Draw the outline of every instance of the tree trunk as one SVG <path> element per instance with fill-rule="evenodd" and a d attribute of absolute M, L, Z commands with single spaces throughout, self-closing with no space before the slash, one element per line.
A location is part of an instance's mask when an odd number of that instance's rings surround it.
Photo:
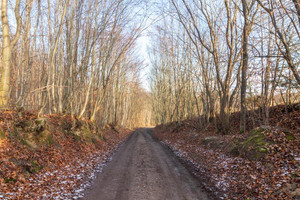
<path fill-rule="evenodd" d="M 2 16 L 1 15 L 2 21 L 2 30 L 3 38 L 2 59 L 1 79 L 0 92 L 0 106 L 6 108 L 8 103 L 9 96 L 10 80 L 11 60 L 11 53 L 12 55 L 11 48 L 11 43 L 10 39 L 9 28 L 7 10 L 7 0 L 2 0 L 1 6 L 1 10 Z"/>
<path fill-rule="evenodd" d="M 300 25 L 300 0 L 292 0 L 296 9 L 298 17 L 299 23 Z"/>
<path fill-rule="evenodd" d="M 246 114 L 247 110 L 246 99 L 247 79 L 248 67 L 248 34 L 249 30 L 248 13 L 248 7 L 247 0 L 242 0 L 243 11 L 244 19 L 243 38 L 242 45 L 242 52 L 243 50 L 242 59 L 242 75 L 241 94 L 241 111 L 240 128 L 240 132 L 245 132 L 246 128 Z"/>
<path fill-rule="evenodd" d="M 222 95 L 224 96 L 221 98 L 220 105 L 220 128 L 219 126 L 220 131 L 224 134 L 228 134 L 230 131 L 230 121 L 229 104 L 229 94 L 227 93 Z"/>
<path fill-rule="evenodd" d="M 2 107 L 6 108 L 8 105 L 9 96 L 10 84 L 11 59 L 12 55 L 12 48 L 14 47 L 20 36 L 21 30 L 21 18 L 19 13 L 20 5 L 20 0 L 16 0 L 15 7 L 15 15 L 17 23 L 17 29 L 15 37 L 11 42 L 10 37 L 9 28 L 8 17 L 7 13 L 8 1 L 6 0 L 2 0 L 1 4 L 1 8 L 2 30 L 3 38 L 2 59 L 1 79 L 0 88 L 0 107 Z"/>

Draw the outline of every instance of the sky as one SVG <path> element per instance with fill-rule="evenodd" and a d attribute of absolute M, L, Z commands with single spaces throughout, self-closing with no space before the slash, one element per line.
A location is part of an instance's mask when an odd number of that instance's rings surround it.
<path fill-rule="evenodd" d="M 147 27 L 142 34 L 142 35 L 137 41 L 137 47 L 139 55 L 140 60 L 144 61 L 144 65 L 141 72 L 140 77 L 142 85 L 142 87 L 148 91 L 150 91 L 150 86 L 149 79 L 151 68 L 151 64 L 148 51 L 147 50 L 151 45 L 151 34 L 150 34 L 153 30 L 156 24 L 159 23 L 160 16 L 157 5 L 162 3 L 161 0 L 146 0 L 146 4 L 141 4 L 144 6 L 143 10 L 144 14 L 148 16 L 148 18 L 144 23 L 144 27 Z"/>
<path fill-rule="evenodd" d="M 140 77 L 143 88 L 147 90 L 148 91 L 150 91 L 149 81 L 149 77 L 151 68 L 151 65 L 149 57 L 147 50 L 148 46 L 150 46 L 150 39 L 148 35 L 144 33 L 137 41 L 137 46 L 139 54 L 140 59 L 144 61 L 144 65 L 141 72 Z M 147 31 L 146 32 L 147 34 Z"/>
<path fill-rule="evenodd" d="M 151 45 L 151 32 L 154 32 L 154 27 L 159 23 L 161 19 L 163 19 L 162 15 L 161 10 L 165 5 L 166 1 L 164 0 L 144 0 L 148 3 L 142 5 L 146 7 L 144 10 L 149 17 L 147 21 L 146 19 L 145 26 L 147 28 L 143 33 L 141 37 L 137 40 L 137 47 L 139 54 L 140 59 L 144 61 L 144 65 L 140 75 L 141 82 L 144 89 L 145 89 L 150 92 L 150 80 L 149 78 L 151 70 L 151 63 L 147 49 L 152 46 Z"/>
<path fill-rule="evenodd" d="M 136 42 L 138 46 L 136 46 L 139 58 L 143 61 L 143 64 L 142 69 L 140 75 L 140 81 L 141 79 L 142 86 L 145 90 L 150 91 L 149 77 L 151 69 L 151 64 L 147 50 L 151 45 L 151 38 L 150 34 L 153 30 L 154 25 L 158 23 L 159 23 L 159 19 L 161 19 L 158 6 L 164 4 L 161 0 L 146 0 L 141 4 L 142 8 L 137 8 L 137 10 L 143 10 L 141 14 L 142 17 L 144 13 L 148 18 L 144 23 L 144 27 L 148 27 L 147 28 L 138 39 Z M 8 14 L 10 19 L 11 27 L 11 32 L 15 32 L 16 25 L 16 21 L 14 16 L 13 9 L 8 9 Z M 14 8 L 14 1 L 8 1 L 10 2 L 9 6 L 11 7 L 9 8 Z"/>

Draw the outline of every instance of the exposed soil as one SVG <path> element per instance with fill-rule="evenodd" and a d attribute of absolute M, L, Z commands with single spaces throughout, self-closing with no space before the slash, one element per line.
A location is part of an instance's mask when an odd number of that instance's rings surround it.
<path fill-rule="evenodd" d="M 111 162 L 104 168 L 103 172 L 99 174 L 94 183 L 90 188 L 86 190 L 84 199 L 89 200 L 110 200 L 114 199 L 121 200 L 153 200 L 162 200 L 166 199 L 175 200 L 183 200 L 198 199 L 205 200 L 212 199 L 204 190 L 200 182 L 193 177 L 188 171 L 179 161 L 177 157 L 167 148 L 152 137 L 152 129 L 147 129 L 145 128 L 136 130 L 130 137 L 120 148 L 115 154 Z"/>

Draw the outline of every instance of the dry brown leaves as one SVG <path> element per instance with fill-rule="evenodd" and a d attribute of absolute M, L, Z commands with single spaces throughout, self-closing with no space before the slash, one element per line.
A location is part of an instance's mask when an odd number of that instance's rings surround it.
<path fill-rule="evenodd" d="M 194 173 L 200 178 L 207 189 L 212 191 L 221 199 L 243 199 L 247 200 L 258 199 L 300 199 L 300 143 L 299 139 L 300 133 L 300 112 L 296 110 L 292 111 L 287 115 L 286 113 L 282 114 L 282 107 L 275 107 L 271 113 L 271 124 L 277 126 L 269 131 L 263 132 L 269 143 L 267 147 L 268 152 L 266 156 L 259 160 L 250 160 L 244 157 L 240 156 L 235 157 L 227 152 L 225 146 L 237 138 L 245 137 L 245 135 L 236 134 L 224 136 L 218 135 L 213 132 L 209 133 L 213 136 L 217 137 L 225 144 L 218 148 L 213 148 L 203 143 L 203 139 L 208 135 L 207 131 L 202 131 L 186 125 L 178 131 L 174 131 L 174 125 L 164 126 L 159 126 L 155 128 L 155 135 L 166 144 L 180 157 L 190 164 L 194 169 Z M 293 140 L 288 140 L 284 129 L 290 130 L 296 138 Z M 194 123 L 185 120 L 184 124 Z M 233 124 L 239 124 L 235 121 L 232 121 Z"/>
<path fill-rule="evenodd" d="M 79 141 L 71 135 L 65 134 L 59 131 L 63 121 L 71 123 L 76 120 L 69 116 L 63 116 L 57 115 L 45 116 L 51 125 L 49 125 L 51 133 L 56 140 L 57 144 L 46 145 L 36 149 L 30 148 L 15 138 L 11 137 L 13 130 L 14 124 L 23 120 L 31 120 L 36 119 L 36 113 L 22 113 L 22 116 L 13 111 L 0 112 L 0 120 L 1 130 L 6 134 L 0 138 L 0 199 L 69 199 L 81 197 L 84 183 L 90 176 L 94 176 L 94 169 L 102 162 L 108 159 L 110 154 L 129 134 L 130 130 L 121 130 L 118 135 L 113 131 L 108 129 L 103 132 L 105 139 L 95 144 L 90 144 L 83 141 Z"/>

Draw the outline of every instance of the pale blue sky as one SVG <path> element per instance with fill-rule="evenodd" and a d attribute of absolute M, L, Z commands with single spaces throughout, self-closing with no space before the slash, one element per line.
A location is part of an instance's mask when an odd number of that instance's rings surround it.
<path fill-rule="evenodd" d="M 154 28 L 157 24 L 162 18 L 161 9 L 160 9 L 162 5 L 166 3 L 167 2 L 163 2 L 160 0 L 149 0 L 145 5 L 146 5 L 145 14 L 149 16 L 147 20 L 145 22 L 144 27 L 148 27 L 147 28 L 143 33 L 141 37 L 137 40 L 137 47 L 139 54 L 140 59 L 144 61 L 144 65 L 140 75 L 141 82 L 143 87 L 144 88 L 148 91 L 150 91 L 149 79 L 151 67 L 151 64 L 149 56 L 147 50 L 151 45 L 151 35 L 150 35 Z"/>

